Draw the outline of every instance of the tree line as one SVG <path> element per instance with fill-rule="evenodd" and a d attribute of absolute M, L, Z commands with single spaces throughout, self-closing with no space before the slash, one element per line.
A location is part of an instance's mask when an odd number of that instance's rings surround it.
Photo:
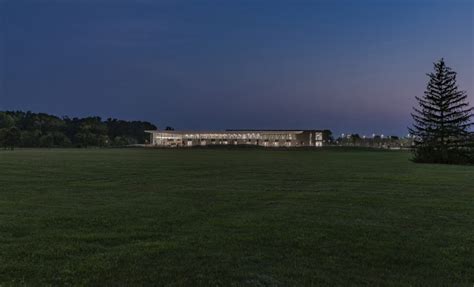
<path fill-rule="evenodd" d="M 38 113 L 18 111 L 4 111 L 0 113 L 0 145 L 5 148 L 24 147 L 86 147 L 125 146 L 135 144 L 142 144 L 147 143 L 148 137 L 144 131 L 157 129 L 157 127 L 151 123 L 144 121 L 128 121 L 111 118 L 104 120 L 99 117 L 72 118 L 68 117 L 60 117 L 44 113 Z"/>
<path fill-rule="evenodd" d="M 413 142 L 413 138 L 409 137 L 388 136 L 378 135 L 374 135 L 371 137 L 360 136 L 360 135 L 356 133 L 354 134 L 347 134 L 336 139 L 333 143 L 337 146 L 356 147 L 379 148 L 383 148 L 404 149 L 408 149 L 412 147 Z"/>

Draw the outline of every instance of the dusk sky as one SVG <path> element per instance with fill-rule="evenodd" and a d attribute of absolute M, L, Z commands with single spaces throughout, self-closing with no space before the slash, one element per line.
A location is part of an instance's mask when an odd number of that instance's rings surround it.
<path fill-rule="evenodd" d="M 350 132 L 405 135 L 411 122 L 410 114 L 415 96 L 423 94 L 433 62 L 441 58 L 458 73 L 458 86 L 469 93 L 469 102 L 474 103 L 474 1 L 328 1 L 251 1 L 55 0 L 0 0 L 0 110 L 27 110 L 73 116 L 91 115 L 151 121 L 161 128 L 169 125 L 179 129 L 194 129 L 201 130 L 235 128 L 300 129 L 332 129 L 335 133 Z"/>

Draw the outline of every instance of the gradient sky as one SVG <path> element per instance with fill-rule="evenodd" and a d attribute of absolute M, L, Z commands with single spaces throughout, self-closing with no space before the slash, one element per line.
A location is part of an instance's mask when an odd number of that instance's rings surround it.
<path fill-rule="evenodd" d="M 469 93 L 469 101 L 474 104 L 474 1 L 408 1 L 355 1 L 289 1 L 261 0 L 249 1 L 55 0 L 0 0 L 0 110 L 28 110 L 74 116 L 98 115 L 103 117 L 148 120 L 162 127 L 169 125 L 179 129 L 272 128 L 332 129 L 336 133 L 358 132 L 362 134 L 378 133 L 404 135 L 411 120 L 409 115 L 416 95 L 422 95 L 427 83 L 426 73 L 432 71 L 432 62 L 442 57 L 458 74 L 458 85 Z"/>

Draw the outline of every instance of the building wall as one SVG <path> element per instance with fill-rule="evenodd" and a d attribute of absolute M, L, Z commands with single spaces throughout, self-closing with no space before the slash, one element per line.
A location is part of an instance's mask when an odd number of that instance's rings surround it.
<path fill-rule="evenodd" d="M 252 145 L 268 147 L 321 147 L 323 142 L 322 132 L 316 131 L 271 132 L 267 131 L 231 132 L 218 132 L 214 133 L 210 132 L 205 133 L 187 132 L 189 133 L 181 132 L 152 131 L 150 141 L 153 146 L 174 147 L 212 146 L 215 145 Z"/>

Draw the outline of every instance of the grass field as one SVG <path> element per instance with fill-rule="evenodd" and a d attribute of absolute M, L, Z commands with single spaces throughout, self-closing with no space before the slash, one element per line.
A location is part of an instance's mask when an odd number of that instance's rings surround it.
<path fill-rule="evenodd" d="M 0 285 L 155 285 L 186 286 L 300 286 L 323 285 L 446 286 L 474 284 L 474 167 L 414 164 L 409 161 L 410 153 L 403 152 L 342 150 L 284 151 L 248 149 L 242 150 L 156 150 L 138 149 L 118 150 L 73 150 L 32 150 L 0 151 Z"/>

